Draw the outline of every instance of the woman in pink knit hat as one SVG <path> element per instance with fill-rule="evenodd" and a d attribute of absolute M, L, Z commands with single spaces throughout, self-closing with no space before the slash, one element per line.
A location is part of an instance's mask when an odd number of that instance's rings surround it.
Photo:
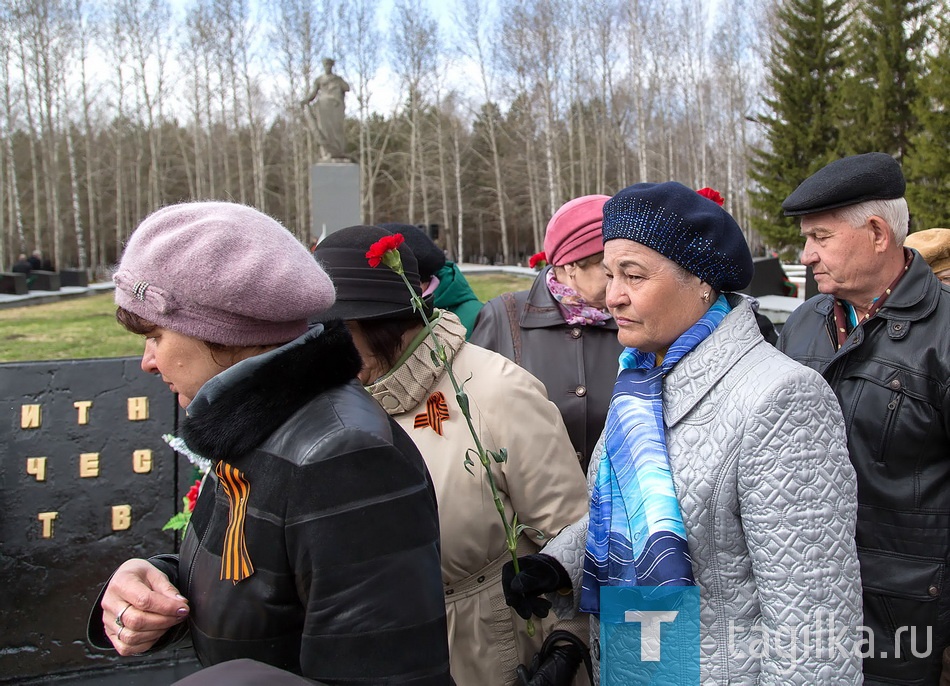
<path fill-rule="evenodd" d="M 591 453 L 603 427 L 618 366 L 618 357 L 623 348 L 617 340 L 617 327 L 605 307 L 606 282 L 603 267 L 602 209 L 609 195 L 588 195 L 571 200 L 557 210 L 547 226 L 542 257 L 547 263 L 528 291 L 504 294 L 489 301 L 482 309 L 470 340 L 477 345 L 499 352 L 529 371 L 544 384 L 549 397 L 557 406 L 564 420 L 581 468 L 586 472 Z"/>
<path fill-rule="evenodd" d="M 419 452 L 404 431 L 363 390 L 357 378 L 362 361 L 345 326 L 338 321 L 309 327 L 308 321 L 327 311 L 335 302 L 334 284 L 305 248 L 279 223 L 255 209 L 232 203 L 200 202 L 168 206 L 147 217 L 132 235 L 115 274 L 117 319 L 129 330 L 145 337 L 142 371 L 161 376 L 186 411 L 179 428 L 180 449 L 209 465 L 178 555 L 166 554 L 122 563 L 103 590 L 90 617 L 89 640 L 95 647 L 128 655 L 156 651 L 188 638 L 205 667 L 245 657 L 326 683 L 451 684 L 440 572 L 438 516 L 433 486 Z"/>

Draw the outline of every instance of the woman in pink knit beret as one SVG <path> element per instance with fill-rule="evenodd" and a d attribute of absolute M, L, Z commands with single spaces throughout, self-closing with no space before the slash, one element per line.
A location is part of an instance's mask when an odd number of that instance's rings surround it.
<path fill-rule="evenodd" d="M 246 657 L 326 684 L 385 683 L 438 685 L 451 683 L 440 572 L 438 513 L 433 486 L 419 452 L 404 431 L 365 392 L 357 379 L 362 361 L 345 326 L 339 322 L 308 327 L 308 320 L 328 310 L 336 300 L 332 282 L 303 245 L 275 220 L 250 207 L 220 201 L 172 205 L 149 215 L 133 233 L 115 274 L 117 319 L 129 330 L 145 337 L 142 370 L 161 377 L 186 411 L 178 430 L 187 450 L 210 464 L 178 555 L 164 554 L 122 563 L 103 590 L 90 617 L 89 638 L 93 646 L 127 655 L 156 651 L 188 638 L 205 667 Z"/>

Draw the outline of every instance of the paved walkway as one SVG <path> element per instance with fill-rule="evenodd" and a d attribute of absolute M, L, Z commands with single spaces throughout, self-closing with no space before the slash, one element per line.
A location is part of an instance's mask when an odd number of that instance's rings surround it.
<path fill-rule="evenodd" d="M 28 294 L 20 295 L 0 294 L 0 309 L 11 308 L 50 303 L 72 298 L 87 296 L 110 291 L 114 289 L 114 284 L 110 281 L 92 284 L 87 287 L 64 287 L 57 291 L 31 290 Z M 467 274 L 508 273 L 523 276 L 533 276 L 537 273 L 530 268 L 506 265 L 485 265 L 462 263 L 459 268 Z"/>
<path fill-rule="evenodd" d="M 91 284 L 87 287 L 63 287 L 58 291 L 31 290 L 28 294 L 20 295 L 0 294 L 0 309 L 12 308 L 32 305 L 53 303 L 62 300 L 108 292 L 114 290 L 114 284 L 110 282 Z"/>

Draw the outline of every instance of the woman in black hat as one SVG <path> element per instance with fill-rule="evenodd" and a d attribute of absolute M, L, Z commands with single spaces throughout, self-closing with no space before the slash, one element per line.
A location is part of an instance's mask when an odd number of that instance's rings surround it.
<path fill-rule="evenodd" d="M 383 408 L 407 431 L 422 454 L 431 473 L 439 505 L 442 548 L 442 574 L 447 612 L 452 675 L 458 685 L 515 684 L 518 664 L 528 664 L 555 623 L 552 619 L 540 622 L 537 636 L 528 636 L 525 623 L 503 603 L 501 569 L 508 556 L 504 530 L 483 473 L 465 470 L 465 453 L 473 447 L 472 438 L 444 369 L 433 362 L 433 345 L 420 315 L 413 310 L 409 289 L 397 274 L 384 266 L 370 267 L 365 256 L 371 245 L 391 233 L 379 227 L 354 226 L 330 234 L 313 253 L 335 283 L 337 301 L 320 319 L 344 319 L 364 360 L 359 379 Z M 558 410 L 547 398 L 539 381 L 506 358 L 465 342 L 466 329 L 452 312 L 433 309 L 434 330 L 451 359 L 456 378 L 464 381 L 474 425 L 487 450 L 508 449 L 508 462 L 494 466 L 495 479 L 507 511 L 518 513 L 518 521 L 537 530 L 537 536 L 523 535 L 518 549 L 528 555 L 586 511 L 586 488 Z M 417 296 L 422 294 L 416 258 L 404 243 L 399 249 L 405 273 Z M 562 668 L 561 680 L 548 683 L 569 683 L 583 656 L 575 646 Z M 574 631 L 586 641 L 587 626 L 584 618 Z"/>

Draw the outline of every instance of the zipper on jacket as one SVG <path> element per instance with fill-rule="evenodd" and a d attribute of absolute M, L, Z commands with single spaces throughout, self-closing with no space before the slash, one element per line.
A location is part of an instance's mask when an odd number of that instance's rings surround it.
<path fill-rule="evenodd" d="M 879 463 L 886 463 L 885 455 L 890 442 L 890 434 L 903 400 L 903 394 L 899 391 L 894 391 L 887 406 L 887 412 L 884 423 L 884 429 L 879 447 L 878 460 Z"/>
<path fill-rule="evenodd" d="M 192 585 L 193 575 L 198 554 L 201 550 L 203 542 L 208 534 L 217 515 L 217 501 L 219 482 L 218 478 L 213 478 L 214 486 L 212 512 L 207 524 L 203 532 L 199 538 L 191 561 L 189 566 L 188 575 L 188 584 L 187 588 L 190 592 Z"/>

